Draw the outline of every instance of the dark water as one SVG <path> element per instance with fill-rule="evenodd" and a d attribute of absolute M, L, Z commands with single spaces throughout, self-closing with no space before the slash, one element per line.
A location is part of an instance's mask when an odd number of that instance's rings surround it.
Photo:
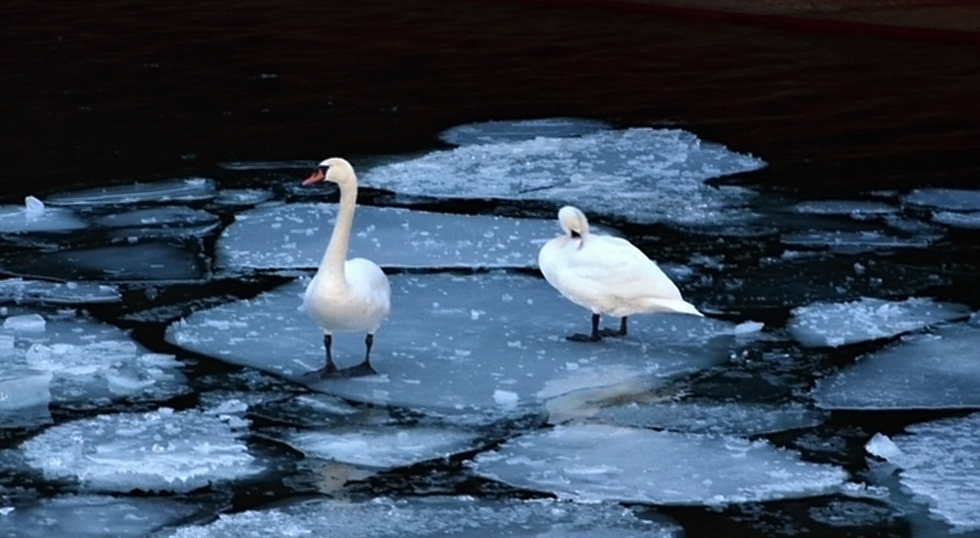
<path fill-rule="evenodd" d="M 516 2 L 437 2 L 369 0 L 357 3 L 298 1 L 236 3 L 233 8 L 210 2 L 191 7 L 149 2 L 11 2 L 0 8 L 3 24 L 0 93 L 3 200 L 71 186 L 209 172 L 216 162 L 231 159 L 280 159 L 399 152 L 430 148 L 439 129 L 474 120 L 574 115 L 610 119 L 631 125 L 675 125 L 765 159 L 773 166 L 751 181 L 789 188 L 838 194 L 917 185 L 976 185 L 980 172 L 980 106 L 974 104 L 980 88 L 980 49 L 974 45 L 868 37 L 851 33 L 802 33 L 765 26 L 742 26 L 711 18 L 681 18 L 649 12 L 559 8 Z"/>
<path fill-rule="evenodd" d="M 803 197 L 860 197 L 875 190 L 936 186 L 978 188 L 980 179 L 980 46 L 937 40 L 905 40 L 848 33 L 803 33 L 772 26 L 739 24 L 722 19 L 640 11 L 552 7 L 520 2 L 441 2 L 370 0 L 354 3 L 304 1 L 179 4 L 119 1 L 111 2 L 8 2 L 1 7 L 0 64 L 0 203 L 20 203 L 23 197 L 97 185 L 198 174 L 222 178 L 221 161 L 319 159 L 333 154 L 351 157 L 419 151 L 439 145 L 435 135 L 446 127 L 480 120 L 567 116 L 595 117 L 620 124 L 682 127 L 705 138 L 766 159 L 770 167 L 734 180 Z M 811 504 L 786 502 L 763 509 L 735 508 L 720 513 L 695 508 L 670 510 L 692 536 L 713 536 L 720 532 L 779 536 L 781 521 L 804 517 Z M 884 431 L 923 417 L 909 413 L 868 416 L 837 414 L 823 429 L 852 433 L 849 452 L 860 451 L 870 421 Z M 967 236 L 934 263 L 956 265 L 957 257 L 976 255 L 975 240 Z M 904 522 L 890 521 L 874 529 L 856 529 L 848 535 L 903 536 L 909 532 Z M 420 487 L 414 477 L 388 477 L 381 487 L 408 492 Z M 232 506 L 243 508 L 264 503 L 266 493 L 238 492 Z M 977 291 L 962 284 L 942 291 L 978 306 Z M 724 397 L 728 380 L 723 375 L 699 388 L 706 394 Z M 975 277 L 975 263 L 956 274 L 962 283 Z M 929 263 L 926 253 L 910 261 L 912 267 Z M 164 292 L 194 296 L 194 289 Z"/>

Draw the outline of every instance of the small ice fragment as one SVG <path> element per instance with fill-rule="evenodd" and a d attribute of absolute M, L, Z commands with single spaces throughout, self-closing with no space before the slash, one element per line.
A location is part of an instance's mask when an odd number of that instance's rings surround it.
<path fill-rule="evenodd" d="M 736 336 L 749 334 L 758 332 L 762 330 L 764 326 L 763 322 L 748 321 L 742 323 L 735 326 L 733 330 Z"/>
<path fill-rule="evenodd" d="M 896 444 L 887 436 L 877 432 L 865 445 L 865 449 L 868 453 L 885 459 L 892 462 L 901 457 L 902 453 Z"/>
<path fill-rule="evenodd" d="M 518 394 L 512 391 L 496 389 L 493 394 L 493 399 L 499 406 L 511 408 L 516 407 L 519 400 Z"/>
<path fill-rule="evenodd" d="M 27 218 L 34 219 L 41 217 L 44 213 L 45 209 L 44 202 L 33 196 L 27 196 L 25 199 L 25 215 Z"/>
<path fill-rule="evenodd" d="M 3 324 L 4 329 L 20 332 L 44 332 L 46 323 L 44 318 L 38 314 L 28 314 L 24 315 L 18 315 L 7 317 Z"/>

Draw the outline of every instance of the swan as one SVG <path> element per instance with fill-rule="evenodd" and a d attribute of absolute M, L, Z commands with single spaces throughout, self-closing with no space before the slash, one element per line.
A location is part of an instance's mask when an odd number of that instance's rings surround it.
<path fill-rule="evenodd" d="M 677 287 L 651 259 L 625 239 L 604 235 L 590 234 L 587 217 L 577 207 L 565 206 L 558 211 L 559 224 L 564 234 L 548 241 L 539 251 L 539 267 L 547 282 L 573 303 L 592 311 L 590 335 L 576 334 L 567 338 L 574 341 L 599 341 L 602 336 L 625 336 L 627 332 L 627 316 L 639 313 L 679 313 L 703 316 L 693 305 L 683 300 Z M 599 329 L 600 314 L 620 317 L 620 329 L 616 331 Z"/>
<path fill-rule="evenodd" d="M 357 197 L 357 179 L 352 166 L 344 159 L 335 157 L 324 160 L 318 164 L 313 173 L 303 182 L 304 187 L 326 182 L 337 183 L 340 193 L 339 208 L 330 240 L 316 273 L 305 290 L 303 304 L 305 311 L 322 329 L 324 334 L 325 366 L 306 375 L 322 378 L 371 375 L 376 373 L 371 365 L 370 355 L 375 333 L 390 310 L 390 284 L 384 272 L 372 261 L 362 258 L 346 260 Z M 366 331 L 365 354 L 362 363 L 346 369 L 338 369 L 333 360 L 331 350 L 333 331 Z"/>

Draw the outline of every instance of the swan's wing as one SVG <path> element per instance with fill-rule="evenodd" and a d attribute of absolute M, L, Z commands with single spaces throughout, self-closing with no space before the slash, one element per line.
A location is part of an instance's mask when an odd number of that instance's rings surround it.
<path fill-rule="evenodd" d="M 638 298 L 645 297 L 669 299 L 681 299 L 681 295 L 677 287 L 661 269 L 640 250 L 624 239 L 612 237 L 601 236 L 592 238 L 592 244 L 583 250 L 591 249 L 587 257 L 591 262 L 581 268 L 603 288 L 609 293 L 626 298 Z"/>
<path fill-rule="evenodd" d="M 390 301 L 391 293 L 389 280 L 383 271 L 373 262 L 364 258 L 355 258 L 345 261 L 345 275 L 351 292 L 376 310 L 383 311 L 385 316 L 390 310 Z"/>

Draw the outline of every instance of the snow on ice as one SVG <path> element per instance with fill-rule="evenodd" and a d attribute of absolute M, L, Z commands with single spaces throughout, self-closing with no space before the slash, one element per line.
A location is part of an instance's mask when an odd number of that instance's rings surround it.
<path fill-rule="evenodd" d="M 248 421 L 236 416 L 212 411 L 191 410 L 176 412 L 167 407 L 150 412 L 106 414 L 56 425 L 20 444 L 20 451 L 26 464 L 42 473 L 47 480 L 66 480 L 77 483 L 82 490 L 104 492 L 127 492 L 135 490 L 187 492 L 210 485 L 258 474 L 263 468 L 250 453 L 242 438 L 247 433 Z"/>
<path fill-rule="evenodd" d="M 805 462 L 794 452 L 776 448 L 764 441 L 752 441 L 730 436 L 667 432 L 593 424 L 562 426 L 526 434 L 507 441 L 497 451 L 478 454 L 472 465 L 477 474 L 518 487 L 554 493 L 560 498 L 584 502 L 611 501 L 647 503 L 662 505 L 701 505 L 720 506 L 733 503 L 754 502 L 821 495 L 836 492 L 848 477 L 844 470 L 830 465 Z"/>
<path fill-rule="evenodd" d="M 371 357 L 379 376 L 311 382 L 315 389 L 357 401 L 450 412 L 475 411 L 510 412 L 518 405 L 537 405 L 544 400 L 569 392 L 619 384 L 644 391 L 678 376 L 725 362 L 735 342 L 733 324 L 713 319 L 679 315 L 635 316 L 629 337 L 590 345 L 566 341 L 564 336 L 587 329 L 590 313 L 564 300 L 543 279 L 517 275 L 490 273 L 471 275 L 436 274 L 391 276 L 393 312 L 377 334 Z M 195 313 L 168 328 L 167 340 L 175 345 L 233 363 L 255 367 L 304 384 L 311 384 L 302 374 L 323 366 L 322 332 L 299 309 L 305 282 L 298 280 L 247 301 L 238 301 Z M 363 334 L 339 333 L 334 338 L 334 356 L 341 367 L 352 365 L 363 357 Z"/>
<path fill-rule="evenodd" d="M 507 267 L 535 267 L 540 244 L 559 233 L 554 219 L 521 219 L 492 216 L 452 215 L 402 209 L 364 206 L 357 209 L 349 257 L 366 257 L 384 267 L 418 268 Z M 302 204 L 268 204 L 236 216 L 236 221 L 224 230 L 217 242 L 217 265 L 224 270 L 301 269 L 315 268 L 319 263 L 327 244 L 336 214 L 337 204 Z"/>
<path fill-rule="evenodd" d="M 409 195 L 448 198 L 478 198 L 546 201 L 558 206 L 573 202 L 586 212 L 628 219 L 636 223 L 714 224 L 734 220 L 743 221 L 747 218 L 745 206 L 755 195 L 748 189 L 730 186 L 715 187 L 704 184 L 707 179 L 761 168 L 765 163 L 756 158 L 731 152 L 721 146 L 705 143 L 686 131 L 634 128 L 623 130 L 607 130 L 566 138 L 539 137 L 532 140 L 509 141 L 463 146 L 456 149 L 432 152 L 417 158 L 370 168 L 360 175 L 362 185 Z M 594 193 L 615 191 L 617 196 L 596 196 Z"/>
<path fill-rule="evenodd" d="M 906 428 L 907 433 L 896 435 L 892 440 L 878 433 L 866 446 L 869 453 L 882 458 L 897 467 L 902 488 L 911 492 L 914 499 L 921 503 L 926 503 L 933 517 L 943 520 L 952 526 L 955 533 L 961 533 L 980 530 L 980 454 L 976 449 L 980 441 L 980 414 L 974 414 L 964 417 L 952 418 L 914 424 Z"/>
<path fill-rule="evenodd" d="M 673 538 L 684 535 L 680 526 L 664 518 L 656 521 L 638 518 L 629 509 L 613 504 L 583 504 L 544 500 L 478 500 L 468 497 L 416 497 L 403 500 L 381 498 L 366 502 L 345 502 L 321 498 L 296 501 L 272 509 L 248 511 L 220 516 L 218 520 L 207 525 L 182 527 L 171 533 L 161 533 L 157 538 L 266 538 L 272 530 L 278 536 L 342 536 L 346 538 L 428 538 L 443 537 L 476 538 L 488 536 L 590 538 Z"/>
<path fill-rule="evenodd" d="M 933 327 L 928 333 L 908 335 L 890 347 L 859 357 L 855 363 L 819 381 L 811 394 L 819 407 L 828 409 L 882 410 L 887 409 L 947 409 L 980 408 L 980 362 L 977 351 L 980 346 L 980 327 L 966 324 Z"/>
<path fill-rule="evenodd" d="M 913 297 L 901 302 L 864 297 L 856 301 L 840 303 L 816 303 L 794 308 L 787 328 L 795 339 L 806 347 L 838 347 L 851 344 L 893 337 L 900 334 L 921 329 L 933 324 L 967 317 L 971 312 L 966 306 L 951 303 L 937 302 L 930 299 Z"/>
<path fill-rule="evenodd" d="M 787 430 L 817 426 L 828 418 L 829 413 L 809 408 L 799 404 L 779 404 L 740 402 L 707 402 L 681 401 L 680 402 L 632 403 L 624 405 L 604 407 L 592 418 L 606 424 L 622 426 L 663 429 L 680 432 L 726 434 L 745 436 L 763 435 Z"/>
<path fill-rule="evenodd" d="M 121 301 L 121 293 L 116 285 L 85 282 L 55 282 L 17 278 L 0 279 L 0 301 L 7 301 L 20 304 L 27 303 L 37 303 L 63 305 L 107 303 L 115 303 Z"/>
<path fill-rule="evenodd" d="M 123 398 L 140 400 L 169 398 L 186 390 L 186 381 L 174 356 L 149 352 L 122 330 L 67 310 L 54 314 L 10 307 L 2 309 L 3 321 L 0 332 L 0 385 L 6 386 L 7 400 L 0 402 L 0 410 L 18 408 L 28 402 L 33 406 L 50 403 L 72 405 L 93 405 Z"/>
<path fill-rule="evenodd" d="M 599 120 L 579 118 L 542 118 L 544 119 L 490 121 L 460 125 L 448 129 L 439 134 L 439 138 L 446 143 L 458 146 L 531 140 L 539 137 L 558 138 L 577 137 L 611 129 L 609 124 Z"/>

